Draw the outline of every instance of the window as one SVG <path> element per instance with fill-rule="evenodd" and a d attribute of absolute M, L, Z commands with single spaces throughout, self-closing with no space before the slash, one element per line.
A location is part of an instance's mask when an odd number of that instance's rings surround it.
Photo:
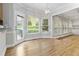
<path fill-rule="evenodd" d="M 28 19 L 28 27 L 27 25 L 28 29 L 29 34 L 30 33 L 34 33 L 39 32 L 39 19 L 33 16 L 29 16 Z"/>
<path fill-rule="evenodd" d="M 47 32 L 48 30 L 48 19 L 43 19 L 42 26 L 42 30 L 43 32 Z"/>
<path fill-rule="evenodd" d="M 17 16 L 17 29 L 19 29 L 23 30 L 23 22 L 24 20 L 22 19 L 24 18 L 18 15 Z"/>
<path fill-rule="evenodd" d="M 17 38 L 17 40 L 19 40 L 23 38 L 23 29 L 24 29 L 23 25 L 24 17 L 23 17 L 19 15 L 17 15 L 16 26 Z"/>

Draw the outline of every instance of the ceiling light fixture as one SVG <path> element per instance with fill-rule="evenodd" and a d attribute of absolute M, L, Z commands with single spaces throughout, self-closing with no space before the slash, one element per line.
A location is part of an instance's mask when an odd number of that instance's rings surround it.
<path fill-rule="evenodd" d="M 45 9 L 45 14 L 51 13 L 50 12 L 50 10 L 48 8 L 46 11 Z"/>
<path fill-rule="evenodd" d="M 50 12 L 50 11 L 48 7 L 48 6 L 47 2 L 46 5 L 45 14 L 51 13 Z"/>

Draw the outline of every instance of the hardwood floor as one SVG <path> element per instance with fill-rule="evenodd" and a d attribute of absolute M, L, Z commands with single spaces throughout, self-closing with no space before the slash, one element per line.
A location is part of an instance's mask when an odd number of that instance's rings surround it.
<path fill-rule="evenodd" d="M 5 55 L 8 56 L 79 56 L 79 36 L 75 35 L 71 36 L 70 36 L 63 38 L 58 39 L 60 40 L 56 39 L 51 38 L 53 39 L 48 38 L 50 39 L 40 39 L 27 41 L 20 44 L 14 47 L 10 48 L 8 48 Z"/>

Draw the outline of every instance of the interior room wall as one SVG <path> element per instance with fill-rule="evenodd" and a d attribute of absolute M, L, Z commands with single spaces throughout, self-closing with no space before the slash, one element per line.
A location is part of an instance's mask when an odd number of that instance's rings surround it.
<path fill-rule="evenodd" d="M 6 31 L 5 30 L 1 30 L 0 28 L 0 56 L 4 56 L 6 51 Z"/>
<path fill-rule="evenodd" d="M 60 15 L 62 16 L 69 20 L 69 25 L 71 30 L 73 34 L 75 34 L 79 35 L 79 7 L 76 8 L 71 10 Z"/>
<path fill-rule="evenodd" d="M 14 29 L 13 31 L 14 27 L 14 9 L 13 4 L 10 4 L 6 3 L 4 4 L 3 5 L 3 16 L 4 14 L 3 18 L 4 18 L 3 24 L 6 29 L 6 45 L 13 45 L 14 43 L 15 35 L 14 37 L 15 33 L 14 35 Z"/>
<path fill-rule="evenodd" d="M 29 40 L 29 39 L 42 38 L 47 38 L 45 37 L 49 38 L 51 34 L 49 33 L 51 33 L 50 30 L 51 32 L 50 28 L 51 28 L 50 24 L 51 20 L 50 22 L 51 18 L 50 20 L 51 16 L 48 16 L 49 26 L 49 31 L 47 33 L 41 32 L 41 24 L 43 23 L 41 23 L 44 18 L 44 15 L 43 14 L 39 14 L 40 11 L 36 12 L 36 13 L 32 11 L 34 10 L 31 11 L 30 9 L 32 8 L 26 8 L 26 9 L 22 7 L 17 5 L 18 4 L 14 4 L 18 6 L 14 8 L 16 9 L 15 12 L 17 10 L 23 12 L 25 14 L 25 25 L 28 25 L 27 24 L 28 17 L 29 15 L 32 16 L 32 15 L 38 18 L 39 20 L 39 22 L 40 28 L 38 33 L 34 33 L 32 34 L 27 32 L 27 27 L 25 26 L 25 34 L 24 32 L 25 38 L 23 39 Z M 17 8 L 18 7 L 20 8 Z M 23 11 L 22 10 L 23 8 Z M 29 10 L 28 11 L 28 9 L 29 9 Z"/>
<path fill-rule="evenodd" d="M 49 27 L 49 31 L 47 33 L 41 32 L 41 25 L 42 23 L 41 22 L 43 19 L 45 15 L 41 13 L 41 12 L 37 10 L 36 12 L 34 11 L 33 10 L 33 9 L 25 7 L 27 6 L 23 6 L 16 4 L 7 4 L 9 3 L 3 5 L 3 7 L 4 11 L 3 9 L 4 13 L 4 18 L 5 22 L 4 20 L 4 25 L 7 29 L 8 27 L 7 32 L 7 39 L 6 37 L 7 41 L 7 46 L 11 45 L 11 46 L 15 44 L 16 42 L 17 44 L 16 40 L 17 42 L 16 37 L 16 29 L 15 31 L 16 27 L 15 29 L 16 23 L 16 14 L 19 12 L 25 15 L 25 22 L 24 20 L 25 24 L 25 27 L 24 25 L 25 28 L 24 27 L 25 30 L 24 36 L 24 40 L 28 40 L 38 38 L 47 38 L 45 37 L 49 38 L 53 37 L 53 32 L 54 34 L 53 30 L 54 30 L 52 26 L 53 25 L 53 21 L 52 18 L 53 20 L 52 16 L 54 15 L 50 14 L 48 15 Z M 40 20 L 39 19 L 40 23 L 40 32 L 39 33 L 29 34 L 27 31 L 27 29 L 26 24 L 27 26 L 28 15 L 34 15 L 34 16 L 39 18 Z M 64 10 L 64 9 L 63 8 L 63 10 Z M 40 13 L 39 14 L 39 12 L 40 12 Z M 57 13 L 56 12 L 56 14 L 57 14 Z"/>
<path fill-rule="evenodd" d="M 70 23 L 70 19 L 64 17 L 60 15 L 55 15 L 57 16 L 53 16 L 53 22 L 54 22 L 53 26 L 54 30 L 53 29 L 54 33 L 53 36 L 57 37 L 58 36 L 67 35 L 71 33 L 72 33 L 72 32 L 69 25 Z"/>
<path fill-rule="evenodd" d="M 73 34 L 79 35 L 79 19 L 75 20 L 73 20 L 73 25 L 71 26 L 73 26 L 72 30 Z"/>
<path fill-rule="evenodd" d="M 25 7 L 22 7 L 16 4 L 9 4 L 7 3 L 3 5 L 3 9 L 4 13 L 3 12 L 4 16 L 4 21 L 5 19 L 4 24 L 4 25 L 7 29 L 7 34 L 6 39 L 7 43 L 6 41 L 7 47 L 15 46 L 14 45 L 21 42 L 15 42 L 17 41 L 16 38 L 16 27 L 15 29 L 16 23 L 16 14 L 19 12 L 25 15 L 25 22 L 24 20 L 26 26 L 27 24 L 27 20 L 28 20 L 27 16 L 30 15 L 34 15 L 34 16 L 39 18 L 39 22 L 40 21 L 42 21 L 44 17 L 44 15 L 40 15 L 42 14 L 38 13 L 39 11 L 38 12 L 34 12 L 30 10 L 30 7 L 29 10 L 24 8 Z M 46 38 L 47 36 L 47 38 L 51 37 L 51 28 L 50 30 L 51 26 L 51 16 L 48 16 L 49 26 L 49 31 L 47 33 L 41 32 L 41 22 L 40 23 L 40 30 L 39 28 L 40 32 L 39 33 L 29 34 L 27 31 L 27 27 L 25 26 L 24 25 L 25 29 L 23 42 L 25 40 L 28 40 L 38 38 Z"/>

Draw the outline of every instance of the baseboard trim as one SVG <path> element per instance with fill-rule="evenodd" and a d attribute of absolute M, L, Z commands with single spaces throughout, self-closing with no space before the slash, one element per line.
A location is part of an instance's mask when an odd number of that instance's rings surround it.
<path fill-rule="evenodd" d="M 27 40 L 25 39 L 21 41 L 15 43 L 11 45 L 7 45 L 7 48 L 10 48 L 15 46 L 25 41 L 34 40 L 34 39 L 43 38 L 51 38 L 53 37 L 49 37 L 45 36 L 47 37 L 37 37 L 31 38 L 27 38 Z"/>
<path fill-rule="evenodd" d="M 34 40 L 32 39 L 36 39 L 40 38 L 38 39 L 43 38 L 56 38 L 54 39 L 61 37 L 67 36 L 73 34 L 71 33 L 67 33 L 69 34 L 65 34 L 60 36 L 53 37 L 52 35 L 52 37 L 48 36 L 40 37 L 28 38 L 26 39 L 28 40 L 25 39 L 21 41 L 15 43 L 11 45 L 7 45 L 7 48 L 10 48 L 15 46 L 25 41 Z"/>
<path fill-rule="evenodd" d="M 65 34 L 58 36 L 52 38 L 58 38 L 66 36 L 73 35 L 72 33 L 66 33 L 68 34 Z"/>

